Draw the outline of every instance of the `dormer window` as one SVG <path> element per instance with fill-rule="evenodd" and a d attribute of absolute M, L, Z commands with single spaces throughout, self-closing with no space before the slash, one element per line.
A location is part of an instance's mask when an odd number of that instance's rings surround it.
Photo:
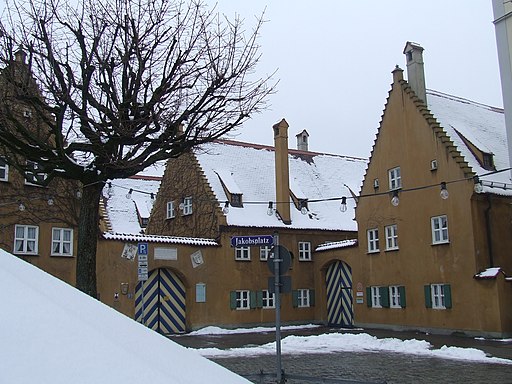
<path fill-rule="evenodd" d="M 493 154 L 484 152 L 482 152 L 482 165 L 484 169 L 489 170 L 494 170 L 494 167 Z"/>
<path fill-rule="evenodd" d="M 242 194 L 231 194 L 230 199 L 230 205 L 234 207 L 241 207 L 243 206 L 242 201 Z"/>

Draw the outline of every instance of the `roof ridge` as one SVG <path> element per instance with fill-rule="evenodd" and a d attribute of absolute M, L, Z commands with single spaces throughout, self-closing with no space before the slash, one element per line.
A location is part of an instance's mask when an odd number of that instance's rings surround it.
<path fill-rule="evenodd" d="M 493 111 L 503 113 L 504 111 L 503 107 L 498 107 L 478 102 L 465 98 L 435 90 L 429 89 L 427 89 L 427 94 L 430 94 L 435 95 L 441 97 L 448 98 L 454 101 L 457 101 L 489 109 Z"/>
<path fill-rule="evenodd" d="M 356 160 L 365 161 L 369 160 L 366 158 L 339 154 L 335 154 L 323 152 L 298 150 L 299 149 L 289 148 L 288 149 L 289 154 L 316 156 L 324 155 Z M 212 142 L 217 143 L 254 148 L 255 149 L 264 149 L 272 151 L 275 151 L 275 147 L 269 145 L 245 142 L 228 139 L 217 139 Z"/>

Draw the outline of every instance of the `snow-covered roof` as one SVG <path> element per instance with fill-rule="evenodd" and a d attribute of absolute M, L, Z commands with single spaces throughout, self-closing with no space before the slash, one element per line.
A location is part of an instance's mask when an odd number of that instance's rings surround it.
<path fill-rule="evenodd" d="M 107 232 L 103 233 L 103 237 L 108 240 L 117 240 L 135 242 L 155 242 L 159 243 L 180 244 L 186 245 L 205 246 L 219 246 L 218 242 L 212 239 L 198 238 L 187 237 L 169 236 L 148 235 L 138 234 L 131 234 L 117 233 Z"/>
<path fill-rule="evenodd" d="M 476 279 L 494 279 L 498 276 L 499 272 L 504 274 L 503 270 L 499 267 L 492 267 L 494 268 L 489 268 L 481 272 L 474 275 L 475 280 Z"/>
<path fill-rule="evenodd" d="M 226 217 L 228 225 L 251 227 L 277 227 L 336 230 L 357 230 L 357 225 L 354 219 L 355 202 L 351 197 L 350 187 L 354 192 L 359 190 L 367 163 L 365 159 L 289 149 L 289 157 L 290 187 L 298 199 L 307 198 L 309 213 L 305 215 L 295 208 L 290 198 L 292 225 L 286 225 L 275 215 L 268 215 L 268 202 L 276 202 L 275 169 L 275 156 L 274 147 L 224 140 L 204 145 L 195 151 L 196 157 L 221 207 L 228 200 L 220 179 L 224 175 L 230 175 L 223 183 L 230 186 L 234 184 L 242 194 L 243 208 L 230 207 Z M 339 208 L 342 195 L 347 197 L 348 212 L 341 212 Z M 340 198 L 330 201 L 325 199 Z"/>
<path fill-rule="evenodd" d="M 358 244 L 358 240 L 356 239 L 348 239 L 350 240 L 346 240 L 334 242 L 327 242 L 319 245 L 315 248 L 315 252 L 325 251 L 329 250 L 346 248 L 354 246 Z"/>
<path fill-rule="evenodd" d="M 437 91 L 427 90 L 427 105 L 430 110 L 474 172 L 478 175 L 484 175 L 489 174 L 490 170 L 484 169 L 469 147 L 464 141 L 460 135 L 481 151 L 492 154 L 496 170 L 503 170 L 510 167 L 504 114 L 502 109 L 481 104 L 465 99 L 449 95 Z M 512 195 L 512 182 L 509 171 L 505 171 L 479 178 L 483 181 L 484 192 L 505 195 Z"/>
<path fill-rule="evenodd" d="M 154 384 L 182 383 L 197 384 L 207 382 L 213 384 L 241 384 L 250 382 L 221 366 L 201 356 L 195 351 L 183 347 L 85 294 L 66 283 L 0 249 L 0 299 L 7 310 L 3 311 L 0 338 L 3 346 L 0 350 L 3 383 L 72 383 L 77 384 L 100 383 L 119 384 L 148 382 Z M 170 360 L 173 365 L 169 370 Z"/>
<path fill-rule="evenodd" d="M 132 178 L 111 180 L 105 186 L 103 190 L 103 199 L 106 215 L 106 219 L 109 225 L 110 232 L 132 234 L 143 233 L 143 228 L 140 222 L 139 217 L 148 219 L 152 208 L 153 201 L 159 189 L 161 178 L 157 177 L 149 177 L 137 176 Z"/>

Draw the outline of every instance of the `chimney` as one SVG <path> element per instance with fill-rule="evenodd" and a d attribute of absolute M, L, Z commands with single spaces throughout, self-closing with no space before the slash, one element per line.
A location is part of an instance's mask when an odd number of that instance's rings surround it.
<path fill-rule="evenodd" d="M 276 193 L 276 209 L 284 224 L 291 224 L 289 181 L 288 147 L 288 129 L 289 125 L 284 118 L 281 121 L 273 126 L 274 134 L 275 160 L 275 171 Z"/>
<path fill-rule="evenodd" d="M 309 135 L 307 131 L 305 130 L 302 131 L 302 132 L 296 135 L 297 141 L 297 149 L 303 151 L 308 151 L 308 139 Z"/>
<path fill-rule="evenodd" d="M 411 87 L 417 96 L 427 105 L 426 92 L 424 68 L 424 65 L 422 53 L 424 49 L 418 44 L 411 42 L 407 42 L 403 52 L 406 56 L 407 70 L 408 78 L 408 82 Z"/>
<path fill-rule="evenodd" d="M 21 63 L 25 63 L 26 61 L 27 54 L 26 53 L 23 49 L 20 48 L 19 50 L 15 52 L 15 61 Z"/>

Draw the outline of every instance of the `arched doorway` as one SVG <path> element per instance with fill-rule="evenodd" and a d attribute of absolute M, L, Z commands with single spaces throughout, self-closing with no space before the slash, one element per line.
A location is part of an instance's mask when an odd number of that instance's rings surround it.
<path fill-rule="evenodd" d="M 142 322 L 150 328 L 162 334 L 183 333 L 186 329 L 186 314 L 185 287 L 182 281 L 172 270 L 164 268 L 159 268 L 151 271 L 148 276 L 148 280 L 137 284 L 135 296 L 135 317 L 137 321 Z"/>
<path fill-rule="evenodd" d="M 353 327 L 353 307 L 352 284 L 352 276 L 351 267 L 343 261 L 336 261 L 329 265 L 326 272 L 327 310 L 327 318 L 329 326 L 344 327 Z"/>

